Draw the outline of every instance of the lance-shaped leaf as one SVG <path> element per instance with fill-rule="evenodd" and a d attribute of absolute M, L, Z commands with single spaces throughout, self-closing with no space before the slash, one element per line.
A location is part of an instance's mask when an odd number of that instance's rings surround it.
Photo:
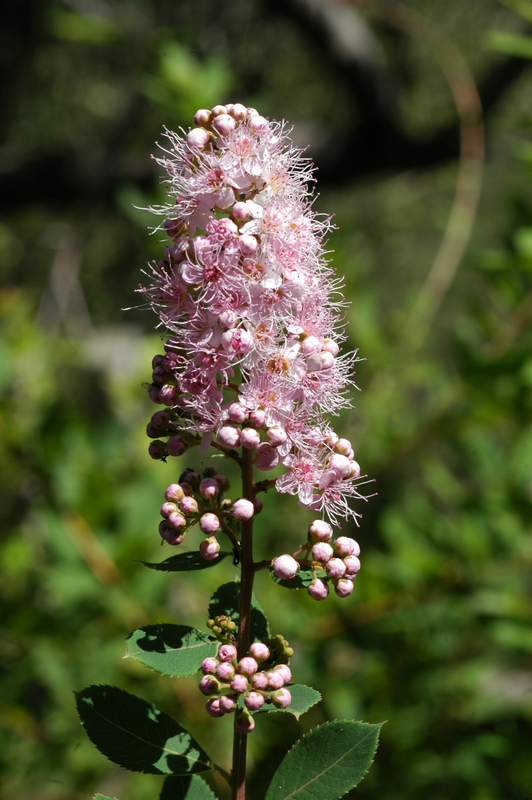
<path fill-rule="evenodd" d="M 321 694 L 316 690 L 310 687 L 304 685 L 294 684 L 286 687 L 290 692 L 292 699 L 290 705 L 286 708 L 277 708 L 275 705 L 266 703 L 255 713 L 274 712 L 279 712 L 290 713 L 299 719 L 301 715 L 307 711 L 321 700 Z"/>
<path fill-rule="evenodd" d="M 164 782 L 159 800 L 216 800 L 216 797 L 208 785 L 197 775 L 189 776 L 169 776 Z"/>
<path fill-rule="evenodd" d="M 76 694 L 77 710 L 88 736 L 100 752 L 115 763 L 131 771 L 153 774 L 187 775 L 212 769 L 212 762 L 197 743 L 179 723 L 155 706 L 114 686 L 93 685 Z"/>
<path fill-rule="evenodd" d="M 219 587 L 213 595 L 210 601 L 208 611 L 210 618 L 220 615 L 228 615 L 238 626 L 239 607 L 240 581 L 232 581 Z M 254 595 L 252 598 L 251 619 L 251 635 L 252 641 L 264 639 L 270 637 L 269 626 L 267 620 L 263 611 Z"/>
<path fill-rule="evenodd" d="M 361 781 L 371 765 L 377 746 L 381 724 L 371 724 L 346 720 L 327 723 L 308 733 L 292 747 L 274 775 L 267 792 L 265 800 L 329 800 L 337 800 Z"/>
<path fill-rule="evenodd" d="M 172 572 L 186 572 L 206 569 L 214 566 L 231 554 L 227 552 L 220 552 L 215 560 L 208 560 L 203 558 L 198 551 L 191 551 L 172 556 L 160 563 L 141 562 L 146 566 L 157 571 Z"/>
<path fill-rule="evenodd" d="M 207 657 L 216 655 L 220 643 L 211 639 L 204 633 L 192 627 L 168 624 L 150 625 L 133 631 L 128 637 L 126 647 L 126 657 L 133 657 L 148 667 L 166 676 L 175 677 L 183 677 L 194 674 L 200 669 L 201 663 Z"/>

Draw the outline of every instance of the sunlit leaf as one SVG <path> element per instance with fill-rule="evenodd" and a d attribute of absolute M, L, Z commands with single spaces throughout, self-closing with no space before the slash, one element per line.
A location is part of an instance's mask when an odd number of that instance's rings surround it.
<path fill-rule="evenodd" d="M 216 655 L 219 643 L 211 639 L 204 633 L 192 627 L 168 624 L 163 624 L 145 626 L 131 633 L 127 640 L 126 649 L 126 655 L 134 658 L 150 668 L 164 675 L 172 677 L 182 677 L 194 674 L 198 671 L 204 658 Z"/>

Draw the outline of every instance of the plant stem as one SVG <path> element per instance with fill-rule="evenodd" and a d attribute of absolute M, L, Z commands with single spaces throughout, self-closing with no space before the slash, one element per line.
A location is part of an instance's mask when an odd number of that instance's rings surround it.
<path fill-rule="evenodd" d="M 239 608 L 238 641 L 237 646 L 238 660 L 246 656 L 250 645 L 251 606 L 254 574 L 253 549 L 253 518 L 242 523 L 241 550 L 240 554 L 241 566 L 241 574 Z M 238 733 L 235 729 L 233 744 L 232 795 L 233 800 L 246 800 L 246 755 L 247 735 Z M 242 496 L 254 503 L 255 494 L 251 451 L 243 448 L 242 461 Z"/>

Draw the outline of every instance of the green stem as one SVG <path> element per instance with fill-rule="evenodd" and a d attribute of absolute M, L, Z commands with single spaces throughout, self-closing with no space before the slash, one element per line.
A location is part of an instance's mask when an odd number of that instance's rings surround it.
<path fill-rule="evenodd" d="M 237 655 L 239 660 L 247 655 L 249 649 L 251 636 L 251 607 L 254 573 L 253 550 L 253 517 L 242 523 L 241 550 L 240 554 L 241 570 Z M 232 796 L 232 800 L 246 800 L 246 755 L 247 735 L 238 733 L 235 729 L 233 743 Z M 255 489 L 253 481 L 252 452 L 243 448 L 242 459 L 242 496 L 254 503 Z"/>

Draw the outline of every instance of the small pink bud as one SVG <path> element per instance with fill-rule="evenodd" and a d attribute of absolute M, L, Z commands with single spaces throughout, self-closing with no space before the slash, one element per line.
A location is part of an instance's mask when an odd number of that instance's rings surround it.
<path fill-rule="evenodd" d="M 232 506 L 231 511 L 233 518 L 237 520 L 244 521 L 251 519 L 255 511 L 253 503 L 245 498 L 242 498 L 235 501 Z"/>
<path fill-rule="evenodd" d="M 339 558 L 331 558 L 327 563 L 325 568 L 328 576 L 331 578 L 342 578 L 346 571 L 346 566 L 343 560 Z"/>
<path fill-rule="evenodd" d="M 148 388 L 148 394 L 151 401 L 158 404 L 162 404 L 160 397 L 159 387 L 152 384 Z"/>
<path fill-rule="evenodd" d="M 213 657 L 208 657 L 202 661 L 201 668 L 202 674 L 207 675 L 214 674 L 216 669 L 218 666 L 218 660 Z"/>
<path fill-rule="evenodd" d="M 314 336 L 307 336 L 301 343 L 300 348 L 301 352 L 304 356 L 308 356 L 314 353 L 320 352 L 322 348 L 322 341 L 318 338 Z"/>
<path fill-rule="evenodd" d="M 285 688 L 281 688 L 271 693 L 270 697 L 273 703 L 276 707 L 281 708 L 286 708 L 290 705 L 291 701 L 291 695 L 289 690 Z"/>
<path fill-rule="evenodd" d="M 329 352 L 335 357 L 337 356 L 339 351 L 339 347 L 337 343 L 330 339 L 325 339 L 323 345 L 323 349 Z"/>
<path fill-rule="evenodd" d="M 215 497 L 219 494 L 220 490 L 219 485 L 215 479 L 211 478 L 204 478 L 200 483 L 199 488 L 199 492 L 202 497 L 207 500 L 211 499 Z"/>
<path fill-rule="evenodd" d="M 211 112 L 213 117 L 219 116 L 223 114 L 227 114 L 227 107 L 224 105 L 219 104 L 212 108 Z"/>
<path fill-rule="evenodd" d="M 241 120 L 245 119 L 247 112 L 247 108 L 243 105 L 239 103 L 235 103 L 230 110 L 231 115 L 237 120 Z"/>
<path fill-rule="evenodd" d="M 209 124 L 211 120 L 211 111 L 207 109 L 199 109 L 194 116 L 194 122 L 199 126 L 204 126 Z"/>
<path fill-rule="evenodd" d="M 256 409 L 249 414 L 250 422 L 257 428 L 261 428 L 264 426 L 266 418 L 266 412 L 262 409 Z"/>
<path fill-rule="evenodd" d="M 244 202 L 239 202 L 235 203 L 231 212 L 234 219 L 240 221 L 244 221 L 250 218 L 250 210 L 248 205 Z"/>
<path fill-rule="evenodd" d="M 267 431 L 267 435 L 269 443 L 273 447 L 278 447 L 286 443 L 288 437 L 286 431 L 282 427 L 278 426 L 271 426 Z"/>
<path fill-rule="evenodd" d="M 310 596 L 314 599 L 319 601 L 325 599 L 329 593 L 329 589 L 327 584 L 322 580 L 318 578 L 313 581 L 308 587 L 307 590 Z"/>
<path fill-rule="evenodd" d="M 246 692 L 249 686 L 248 680 L 245 675 L 240 674 L 236 674 L 231 682 L 231 688 L 236 692 L 241 693 Z"/>
<path fill-rule="evenodd" d="M 311 537 L 323 542 L 330 542 L 333 535 L 333 530 L 330 524 L 322 520 L 314 520 L 309 527 L 309 533 Z"/>
<path fill-rule="evenodd" d="M 180 533 L 170 526 L 167 520 L 163 520 L 159 525 L 159 533 L 162 539 L 166 541 L 169 545 L 178 545 L 182 543 L 184 537 Z"/>
<path fill-rule="evenodd" d="M 269 471 L 275 468 L 279 462 L 279 456 L 277 450 L 268 443 L 262 442 L 257 448 L 257 454 L 254 462 L 257 469 L 264 471 Z"/>
<path fill-rule="evenodd" d="M 266 672 L 258 672 L 251 677 L 251 684 L 254 689 L 263 690 L 268 686 L 268 680 Z"/>
<path fill-rule="evenodd" d="M 216 559 L 220 551 L 220 545 L 215 537 L 209 537 L 201 542 L 199 549 L 201 556 L 205 559 L 210 561 Z"/>
<path fill-rule="evenodd" d="M 177 511 L 169 514 L 168 519 L 168 524 L 174 529 L 179 531 L 181 529 L 186 526 L 186 520 L 182 514 Z"/>
<path fill-rule="evenodd" d="M 187 445 L 181 437 L 177 435 L 170 437 L 167 443 L 167 448 L 169 455 L 176 457 L 181 455 L 188 449 Z"/>
<path fill-rule="evenodd" d="M 345 573 L 345 577 L 349 577 L 354 576 L 358 573 L 361 567 L 360 561 L 358 557 L 354 555 L 350 555 L 344 559 L 344 564 L 346 568 Z"/>
<path fill-rule="evenodd" d="M 241 443 L 243 448 L 249 449 L 253 449 L 257 447 L 261 442 L 260 435 L 258 431 L 254 428 L 243 428 L 241 432 Z"/>
<path fill-rule="evenodd" d="M 344 557 L 352 555 L 358 556 L 360 553 L 360 548 L 357 542 L 353 539 L 349 537 L 341 536 L 334 541 L 334 548 L 339 557 Z"/>
<path fill-rule="evenodd" d="M 225 136 L 232 132 L 235 127 L 235 121 L 233 117 L 228 114 L 221 114 L 216 116 L 212 123 L 212 126 L 220 135 Z"/>
<path fill-rule="evenodd" d="M 236 402 L 231 404 L 227 410 L 228 419 L 234 422 L 241 424 L 245 422 L 248 416 L 248 409 L 241 403 Z"/>
<path fill-rule="evenodd" d="M 258 246 L 258 242 L 256 237 L 250 234 L 244 234 L 239 237 L 239 243 L 241 251 L 246 255 L 250 255 L 256 251 Z"/>
<path fill-rule="evenodd" d="M 199 687 L 200 691 L 205 695 L 212 695 L 218 693 L 221 687 L 218 680 L 210 675 L 206 675 L 200 680 Z"/>
<path fill-rule="evenodd" d="M 270 651 L 268 647 L 263 643 L 259 642 L 255 642 L 251 644 L 249 651 L 250 656 L 252 657 L 259 663 L 266 660 L 270 657 Z"/>
<path fill-rule="evenodd" d="M 200 528 L 203 533 L 212 535 L 218 531 L 220 527 L 220 521 L 216 514 L 208 512 L 201 516 L 199 522 Z"/>
<path fill-rule="evenodd" d="M 218 321 L 221 327 L 225 329 L 230 329 L 235 327 L 238 321 L 238 315 L 233 309 L 229 309 L 219 314 Z M 237 403 L 234 405 L 242 405 Z M 233 421 L 239 421 L 238 419 Z"/>
<path fill-rule="evenodd" d="M 354 586 L 353 581 L 348 579 L 342 578 L 337 581 L 335 585 L 335 592 L 338 597 L 343 598 L 348 596 L 352 593 Z"/>
<path fill-rule="evenodd" d="M 234 711 L 237 705 L 235 697 L 231 695 L 222 695 L 219 700 L 220 707 L 224 713 L 230 713 Z"/>
<path fill-rule="evenodd" d="M 161 506 L 161 510 L 160 512 L 162 517 L 167 519 L 170 515 L 170 514 L 179 511 L 175 503 L 166 502 Z"/>
<path fill-rule="evenodd" d="M 221 709 L 220 704 L 220 698 L 211 698 L 206 704 L 206 708 L 207 712 L 211 717 L 215 718 L 219 718 L 223 716 L 225 712 Z"/>
<path fill-rule="evenodd" d="M 333 549 L 331 545 L 325 542 L 319 542 L 313 546 L 312 551 L 312 556 L 314 560 L 322 563 L 326 563 L 332 558 L 333 554 Z"/>
<path fill-rule="evenodd" d="M 279 664 L 274 667 L 274 672 L 279 672 L 283 677 L 284 683 L 288 683 L 292 678 L 292 674 L 290 668 L 285 664 Z"/>
<path fill-rule="evenodd" d="M 251 129 L 257 131 L 262 129 L 268 125 L 267 121 L 264 117 L 260 115 L 256 115 L 251 118 L 249 122 Z"/>
<path fill-rule="evenodd" d="M 360 477 L 361 471 L 360 465 L 355 460 L 351 460 L 350 463 L 350 468 L 349 472 L 348 477 L 352 478 L 356 478 Z"/>
<path fill-rule="evenodd" d="M 166 490 L 165 494 L 166 500 L 170 502 L 175 503 L 179 502 L 185 496 L 182 487 L 178 484 L 173 483 Z"/>
<path fill-rule="evenodd" d="M 263 695 L 257 692 L 251 692 L 245 697 L 244 702 L 247 708 L 251 711 L 255 711 L 259 709 L 264 705 L 265 699 Z"/>
<path fill-rule="evenodd" d="M 299 564 L 290 554 L 285 554 L 274 559 L 272 563 L 274 575 L 280 579 L 288 580 L 294 577 L 297 573 L 299 569 Z"/>
<path fill-rule="evenodd" d="M 348 457 L 349 458 L 352 451 L 352 446 L 350 441 L 344 438 L 340 438 L 336 443 L 334 447 L 335 452 Z"/>
<path fill-rule="evenodd" d="M 240 660 L 237 664 L 237 669 L 240 674 L 249 677 L 256 673 L 258 669 L 258 665 L 256 660 L 250 656 L 246 656 Z"/>
<path fill-rule="evenodd" d="M 188 132 L 186 136 L 186 141 L 190 148 L 197 149 L 203 149 L 207 144 L 209 140 L 209 134 L 204 128 L 198 127 L 200 128 L 195 128 Z"/>
<path fill-rule="evenodd" d="M 241 734 L 248 734 L 253 730 L 255 726 L 255 722 L 247 709 L 235 717 L 234 728 Z"/>
<path fill-rule="evenodd" d="M 233 679 L 235 674 L 235 670 L 233 666 L 230 662 L 221 662 L 217 667 L 215 673 L 217 678 L 225 682 L 229 682 Z"/>
<path fill-rule="evenodd" d="M 351 463 L 347 457 L 337 453 L 332 453 L 329 463 L 329 469 L 333 471 L 338 479 L 343 479 L 349 475 L 351 467 Z"/>
<path fill-rule="evenodd" d="M 225 448 L 232 448 L 237 447 L 240 443 L 240 431 L 233 425 L 223 425 L 218 431 L 216 437 L 219 444 Z"/>
<path fill-rule="evenodd" d="M 186 515 L 193 515 L 198 513 L 199 509 L 198 504 L 195 498 L 189 496 L 183 498 L 179 503 L 179 507 L 182 512 Z"/>
<path fill-rule="evenodd" d="M 217 655 L 218 659 L 223 662 L 231 662 L 236 658 L 237 654 L 237 649 L 234 645 L 228 644 L 223 644 L 219 649 Z"/>
<path fill-rule="evenodd" d="M 272 671 L 267 673 L 268 683 L 268 687 L 272 689 L 279 689 L 283 687 L 285 682 L 281 672 Z"/>
<path fill-rule="evenodd" d="M 174 406 L 180 394 L 180 392 L 177 387 L 170 384 L 164 384 L 159 390 L 159 399 L 161 403 L 167 406 Z"/>

